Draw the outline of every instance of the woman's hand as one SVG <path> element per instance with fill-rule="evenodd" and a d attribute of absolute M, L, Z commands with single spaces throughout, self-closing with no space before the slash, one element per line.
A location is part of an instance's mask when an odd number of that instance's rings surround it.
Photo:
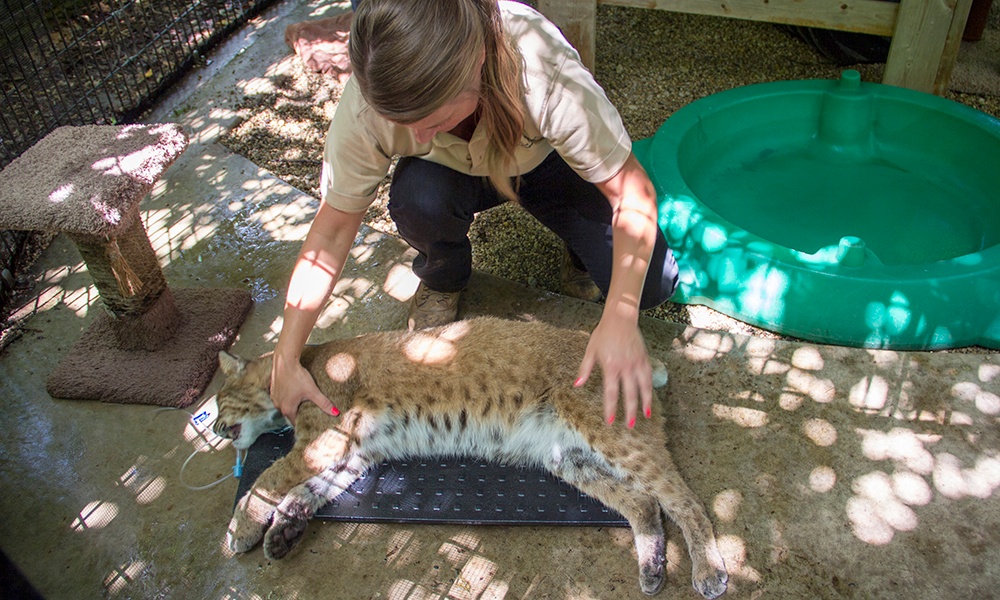
<path fill-rule="evenodd" d="M 602 370 L 604 386 L 604 418 L 609 425 L 615 421 L 619 396 L 624 400 L 626 424 L 630 429 L 634 426 L 640 401 L 643 414 L 647 417 L 651 415 L 652 401 L 652 370 L 644 341 L 636 324 L 615 324 L 603 318 L 592 334 L 575 385 L 580 386 L 586 383 L 595 365 L 599 364 Z"/>
<path fill-rule="evenodd" d="M 273 358 L 271 380 L 271 398 L 276 408 L 294 425 L 296 415 L 300 404 L 305 401 L 311 401 L 326 413 L 335 416 L 339 416 L 339 411 L 336 407 L 319 389 L 310 373 L 301 365 L 297 359 L 288 359 L 282 358 L 275 354 Z"/>

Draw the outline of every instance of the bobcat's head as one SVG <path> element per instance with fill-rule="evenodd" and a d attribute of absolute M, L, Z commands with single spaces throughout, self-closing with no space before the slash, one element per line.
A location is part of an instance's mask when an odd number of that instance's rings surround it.
<path fill-rule="evenodd" d="M 289 422 L 274 406 L 269 393 L 271 370 L 271 362 L 269 358 L 262 358 L 249 362 L 224 351 L 219 353 L 220 367 L 226 376 L 225 382 L 217 395 L 218 415 L 213 425 L 213 431 L 221 437 L 233 440 L 233 446 L 238 449 L 248 449 L 260 434 L 289 426 Z"/>

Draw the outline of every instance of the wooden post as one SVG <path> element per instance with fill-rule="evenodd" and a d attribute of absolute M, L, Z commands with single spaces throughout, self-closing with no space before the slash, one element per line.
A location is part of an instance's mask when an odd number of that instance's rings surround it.
<path fill-rule="evenodd" d="M 538 0 L 538 10 L 560 28 L 567 39 L 577 50 L 584 65 L 593 73 L 595 62 L 596 34 L 595 29 L 597 0 Z"/>
<path fill-rule="evenodd" d="M 949 76 L 957 55 L 957 45 L 950 57 L 945 54 L 953 35 L 956 28 L 959 41 L 971 4 L 971 0 L 902 0 L 900 6 L 882 83 L 933 93 L 940 75 Z"/>

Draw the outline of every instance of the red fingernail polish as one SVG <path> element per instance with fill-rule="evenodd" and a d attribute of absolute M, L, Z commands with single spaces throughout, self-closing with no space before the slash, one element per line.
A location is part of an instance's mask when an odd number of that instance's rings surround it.
<path fill-rule="evenodd" d="M 636 421 L 634 417 L 629 421 L 628 426 L 628 428 L 631 429 L 634 427 Z"/>
<path fill-rule="evenodd" d="M 574 381 L 574 387 L 579 387 L 581 386 L 583 382 L 583 378 L 581 377 Z"/>
<path fill-rule="evenodd" d="M 339 416 L 340 412 L 335 405 L 331 408 L 331 412 L 334 417 Z"/>
<path fill-rule="evenodd" d="M 615 417 L 616 416 L 612 415 L 609 418 L 608 416 L 607 423 L 610 425 L 614 423 Z"/>
<path fill-rule="evenodd" d="M 652 409 L 648 408 L 645 410 L 645 414 L 646 418 L 650 418 L 651 416 L 651 410 Z"/>

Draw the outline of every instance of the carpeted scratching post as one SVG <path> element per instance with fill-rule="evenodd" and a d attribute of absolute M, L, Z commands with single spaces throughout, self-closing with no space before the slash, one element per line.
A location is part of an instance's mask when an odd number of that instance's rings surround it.
<path fill-rule="evenodd" d="M 217 367 L 217 352 L 230 346 L 252 303 L 248 291 L 233 289 L 169 289 L 140 217 L 139 204 L 162 174 L 187 147 L 187 137 L 176 124 L 59 127 L 0 172 L 0 228 L 16 230 L 45 230 L 63 232 L 75 243 L 100 294 L 104 309 L 48 377 L 46 389 L 54 397 L 185 407 L 201 395 Z"/>

